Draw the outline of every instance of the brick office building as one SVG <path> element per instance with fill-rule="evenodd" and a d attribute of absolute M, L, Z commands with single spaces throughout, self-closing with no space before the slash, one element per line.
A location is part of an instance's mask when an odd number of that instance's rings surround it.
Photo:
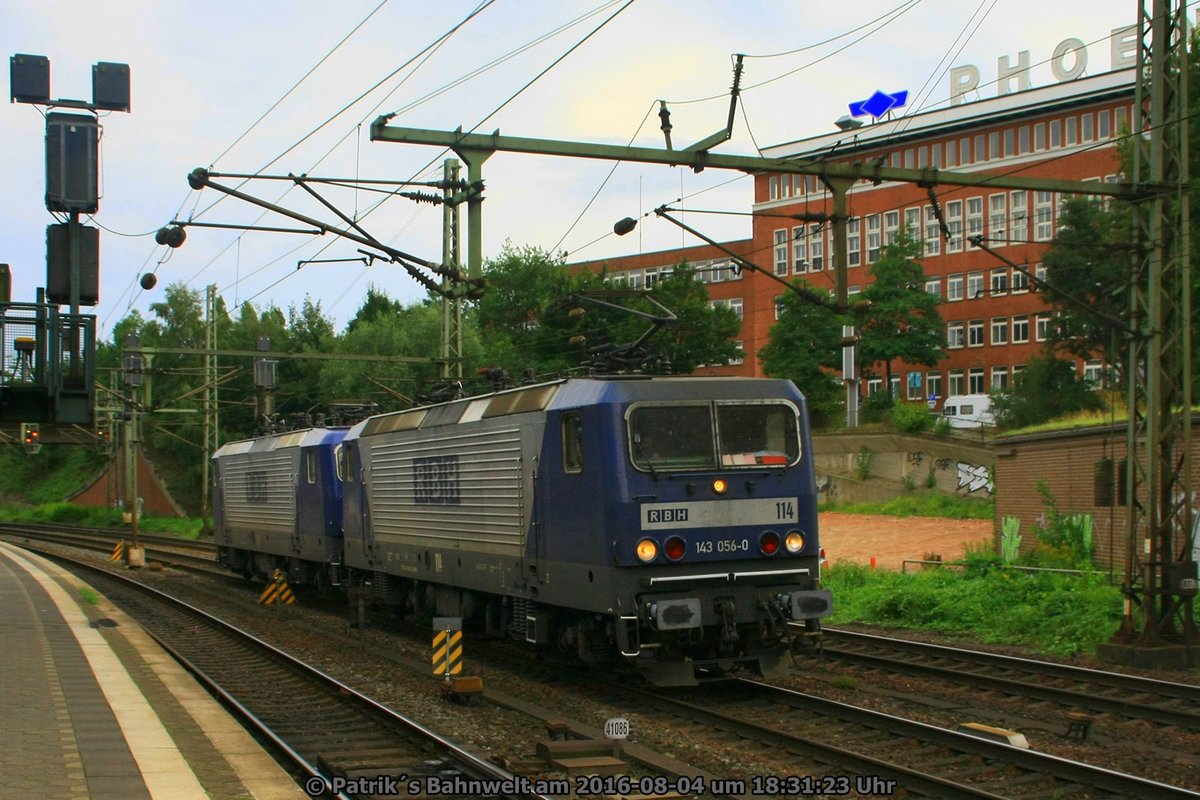
<path fill-rule="evenodd" d="M 853 294 L 868 284 L 867 268 L 903 226 L 924 243 L 925 289 L 942 298 L 941 315 L 947 325 L 946 357 L 933 367 L 892 363 L 893 387 L 899 397 L 915 400 L 1004 389 L 1045 340 L 1052 320 L 1045 304 L 1023 274 L 966 242 L 971 235 L 982 234 L 992 248 L 1036 274 L 1042 271 L 1041 256 L 1054 237 L 1065 196 L 1052 192 L 937 186 L 928 189 L 910 183 L 860 181 L 848 192 L 848 286 Z M 896 167 L 927 168 L 1088 181 L 1117 181 L 1119 136 L 1128 129 L 1133 103 L 1133 70 L 1124 69 L 808 138 L 767 148 L 762 155 L 787 159 L 877 162 Z M 786 280 L 798 278 L 819 289 L 833 288 L 831 224 L 792 221 L 786 215 L 832 211 L 832 197 L 817 177 L 764 173 L 754 178 L 753 238 L 730 243 L 732 249 Z M 704 370 L 716 374 L 763 375 L 757 353 L 767 343 L 781 287 L 768 276 L 749 272 L 728 281 L 727 256 L 710 247 L 681 249 L 585 263 L 592 270 L 604 266 L 619 285 L 645 285 L 679 260 L 700 261 L 714 301 L 731 306 L 742 318 L 741 344 L 746 357 L 739 363 Z M 882 389 L 883 363 L 862 366 L 870 374 L 863 393 Z M 1104 367 L 1097 359 L 1077 363 L 1082 376 L 1098 380 Z M 929 192 L 934 194 L 952 235 L 948 242 L 942 235 Z"/>

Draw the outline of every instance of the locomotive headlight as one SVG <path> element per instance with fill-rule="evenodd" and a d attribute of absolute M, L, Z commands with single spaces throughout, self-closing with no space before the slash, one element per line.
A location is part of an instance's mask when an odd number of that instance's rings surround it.
<path fill-rule="evenodd" d="M 645 563 L 649 563 L 655 559 L 658 553 L 658 545 L 654 540 L 647 538 L 639 541 L 636 548 L 636 553 L 639 560 Z"/>
<path fill-rule="evenodd" d="M 788 552 L 793 554 L 798 553 L 804 548 L 805 540 L 804 535 L 798 531 L 794 530 L 787 533 L 785 540 L 785 546 Z"/>
<path fill-rule="evenodd" d="M 719 478 L 713 480 L 712 484 L 712 488 L 715 494 L 721 495 L 725 494 L 728 488 L 728 484 L 726 480 Z"/>

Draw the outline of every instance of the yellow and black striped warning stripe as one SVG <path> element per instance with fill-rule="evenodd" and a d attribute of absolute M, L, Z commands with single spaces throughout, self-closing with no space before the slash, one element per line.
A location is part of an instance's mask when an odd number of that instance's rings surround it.
<path fill-rule="evenodd" d="M 110 559 L 114 562 L 124 560 L 124 544 L 123 540 L 119 540 L 115 545 Z"/>
<path fill-rule="evenodd" d="M 268 605 L 287 605 L 294 604 L 295 597 L 281 571 L 277 569 L 274 573 L 272 580 L 261 594 L 258 603 Z"/>
<path fill-rule="evenodd" d="M 451 631 L 441 630 L 434 633 L 433 638 L 432 671 L 434 675 L 459 675 L 462 671 L 462 630 Z"/>

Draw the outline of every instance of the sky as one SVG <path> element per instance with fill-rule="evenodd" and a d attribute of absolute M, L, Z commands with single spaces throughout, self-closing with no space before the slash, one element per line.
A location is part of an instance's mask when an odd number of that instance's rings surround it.
<path fill-rule="evenodd" d="M 407 0 L 214 0 L 200 4 L 173 0 L 0 0 L 0 47 L 5 55 L 44 54 L 51 63 L 51 98 L 91 99 L 91 65 L 103 61 L 130 64 L 132 112 L 103 112 L 99 212 L 101 268 L 98 337 L 108 339 L 116 322 L 135 309 L 146 316 L 171 282 L 201 291 L 214 284 L 227 305 L 298 307 L 310 297 L 341 331 L 372 286 L 408 304 L 424 298 L 424 289 L 396 264 L 306 261 L 357 258 L 359 245 L 335 237 L 191 227 L 182 248 L 156 246 L 153 232 L 175 218 L 222 224 L 305 227 L 212 189 L 190 191 L 186 175 L 197 166 L 219 173 L 425 181 L 438 179 L 446 152 L 434 147 L 369 141 L 370 123 L 385 112 L 397 126 L 612 144 L 664 147 L 657 113 L 660 99 L 668 101 L 676 148 L 701 140 L 726 126 L 734 53 L 747 54 L 732 138 L 713 152 L 740 154 L 830 132 L 851 103 L 879 90 L 910 92 L 908 113 L 948 105 L 950 67 L 974 64 L 982 75 L 976 99 L 994 98 L 998 59 L 1028 49 L 1034 88 L 1056 82 L 1048 62 L 1058 43 L 1072 36 L 1087 44 L 1087 76 L 1110 70 L 1109 33 L 1136 20 L 1134 0 L 864 0 L 846 4 L 797 0 L 558 0 L 446 0 L 436 3 Z M 498 256 L 505 244 L 535 246 L 579 261 L 699 244 L 668 222 L 646 217 L 632 236 L 614 237 L 612 223 L 668 203 L 685 209 L 685 220 L 716 240 L 750 237 L 750 217 L 698 212 L 751 210 L 753 180 L 740 174 L 499 152 L 485 162 L 484 257 Z M 12 265 L 12 300 L 30 302 L 45 279 L 45 227 L 58 221 L 45 209 L 44 107 L 0 103 L 0 262 Z M 441 261 L 441 209 L 365 189 L 322 186 L 321 195 L 380 241 L 431 261 Z M 242 191 L 334 224 L 336 217 L 287 181 L 253 180 Z M 138 278 L 155 272 L 158 285 L 144 292 Z"/>

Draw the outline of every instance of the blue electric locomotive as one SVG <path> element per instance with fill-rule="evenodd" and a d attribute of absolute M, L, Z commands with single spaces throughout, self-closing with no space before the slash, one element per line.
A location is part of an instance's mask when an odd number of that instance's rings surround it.
<path fill-rule="evenodd" d="M 342 556 L 342 476 L 338 473 L 342 462 L 337 456 L 347 428 L 314 428 L 270 435 L 257 439 L 232 442 L 221 446 L 213 456 L 213 488 L 214 534 L 220 564 L 247 575 L 270 576 L 278 568 L 294 583 L 337 584 Z"/>
<path fill-rule="evenodd" d="M 618 376 L 552 382 L 369 418 L 350 429 L 343 443 L 341 473 L 345 479 L 343 564 L 371 579 L 375 594 L 407 609 L 478 621 L 494 633 L 509 633 L 532 643 L 558 646 L 593 662 L 621 656 L 639 665 L 655 683 L 679 685 L 748 665 L 767 675 L 785 666 L 790 621 L 802 621 L 812 634 L 832 608 L 829 593 L 820 588 L 815 482 L 804 398 L 788 380 Z"/>

